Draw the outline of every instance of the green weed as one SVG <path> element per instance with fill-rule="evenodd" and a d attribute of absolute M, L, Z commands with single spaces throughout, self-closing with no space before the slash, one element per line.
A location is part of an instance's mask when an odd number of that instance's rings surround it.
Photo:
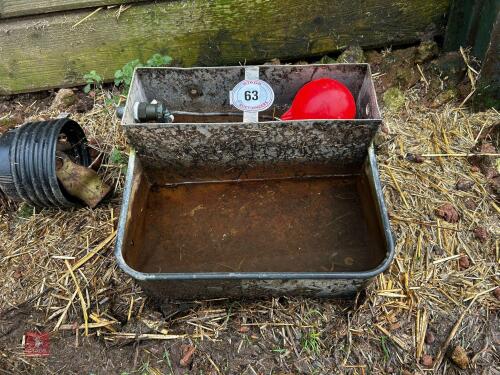
<path fill-rule="evenodd" d="M 111 152 L 109 158 L 110 163 L 121 166 L 127 163 L 127 159 L 125 154 L 121 151 L 118 148 L 114 147 Z"/>
<path fill-rule="evenodd" d="M 390 356 L 390 354 L 386 344 L 387 338 L 386 336 L 381 336 L 381 347 L 384 354 L 384 359 L 386 363 L 389 360 Z"/>
<path fill-rule="evenodd" d="M 303 349 L 307 351 L 311 352 L 315 354 L 319 354 L 320 350 L 320 333 L 315 331 L 316 330 L 311 330 L 302 338 L 301 343 Z"/>
<path fill-rule="evenodd" d="M 154 54 L 151 58 L 147 60 L 146 66 L 149 67 L 158 67 L 170 65 L 172 61 L 172 59 L 169 55 Z"/>
<path fill-rule="evenodd" d="M 147 362 L 145 362 L 139 367 L 138 372 L 142 375 L 149 375 L 151 373 L 150 369 L 150 365 L 148 360 Z"/>
<path fill-rule="evenodd" d="M 163 354 L 163 358 L 165 362 L 166 361 L 171 374 L 173 375 L 174 373 L 174 372 L 170 358 L 169 352 L 165 349 Z"/>
<path fill-rule="evenodd" d="M 86 85 L 83 90 L 85 93 L 89 93 L 92 89 L 100 88 L 101 87 L 103 82 L 103 78 L 94 70 L 93 70 L 83 76 L 84 79 L 87 84 Z"/>
<path fill-rule="evenodd" d="M 140 67 L 158 67 L 170 65 L 172 63 L 172 59 L 169 55 L 154 54 L 144 64 L 138 59 L 133 60 L 125 64 L 122 68 L 115 71 L 114 76 L 114 85 L 117 87 L 122 87 L 124 92 L 128 91 L 130 86 L 135 68 Z M 103 78 L 94 70 L 93 70 L 83 76 L 86 83 L 87 83 L 83 90 L 85 93 L 89 93 L 93 89 L 101 88 L 103 83 Z M 120 100 L 114 97 L 109 100 L 107 104 L 117 104 L 116 102 Z"/>
<path fill-rule="evenodd" d="M 283 348 L 275 348 L 271 350 L 274 353 L 282 354 L 286 353 L 287 350 Z"/>
<path fill-rule="evenodd" d="M 120 167 L 123 174 L 126 174 L 128 161 L 128 157 L 125 153 L 121 151 L 116 147 L 114 147 L 111 151 L 108 159 L 110 164 Z"/>
<path fill-rule="evenodd" d="M 119 70 L 115 71 L 114 78 L 114 82 L 115 86 L 123 85 L 125 89 L 128 89 L 131 83 L 132 78 L 135 67 L 141 67 L 144 65 L 137 59 L 132 61 L 131 61 L 126 64 Z"/>
<path fill-rule="evenodd" d="M 134 69 L 138 67 L 158 67 L 165 66 L 171 64 L 172 60 L 170 56 L 158 54 L 155 54 L 149 58 L 145 64 L 144 64 L 138 59 L 131 61 L 126 64 L 120 69 L 115 72 L 114 77 L 114 82 L 115 86 L 122 86 L 125 91 L 129 88 L 132 80 Z"/>
<path fill-rule="evenodd" d="M 18 210 L 17 215 L 17 217 L 23 219 L 27 219 L 35 214 L 35 208 L 24 202 L 25 203 L 22 203 Z"/>

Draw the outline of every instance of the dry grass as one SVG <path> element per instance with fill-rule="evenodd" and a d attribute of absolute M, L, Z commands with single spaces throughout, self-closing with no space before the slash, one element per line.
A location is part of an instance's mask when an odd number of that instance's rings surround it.
<path fill-rule="evenodd" d="M 499 113 L 492 111 L 473 114 L 455 105 L 434 109 L 423 107 L 417 92 L 407 92 L 407 107 L 401 112 L 384 114 L 389 133 L 378 145 L 378 156 L 385 196 L 397 244 L 395 260 L 389 271 L 378 277 L 354 305 L 302 298 L 280 298 L 252 302 L 204 301 L 168 306 L 158 311 L 134 283 L 116 267 L 112 252 L 123 182 L 122 168 L 105 161 L 100 170 L 116 188 L 114 198 L 93 210 L 83 208 L 72 211 L 44 210 L 33 213 L 6 201 L 0 208 L 0 292 L 0 373 L 74 373 L 118 373 L 122 370 L 139 373 L 180 373 L 181 344 L 196 346 L 191 373 L 216 374 L 345 374 L 424 373 L 420 358 L 425 354 L 431 354 L 440 364 L 434 373 L 447 374 L 459 372 L 446 357 L 446 343 L 463 345 L 471 359 L 468 374 L 494 373 L 499 360 L 498 301 L 491 292 L 498 286 L 499 242 L 499 208 L 492 197 L 485 178 L 480 172 L 472 172 L 466 156 L 484 130 L 499 121 Z M 107 154 L 115 147 L 125 151 L 126 146 L 116 118 L 99 96 L 92 112 L 73 117 L 81 123 L 97 151 Z M 53 348 L 51 358 L 23 358 L 21 345 L 23 332 L 37 329 L 52 332 Z M 461 214 L 458 223 L 449 223 L 435 216 L 435 209 L 448 201 Z M 478 225 L 487 229 L 490 237 L 483 243 L 474 237 L 473 231 Z M 464 178 L 475 182 L 469 191 L 455 190 L 456 181 Z M 414 163 L 406 159 L 407 153 L 426 155 L 423 163 Z M 471 265 L 466 270 L 459 267 L 460 255 L 468 255 Z M 430 345 L 424 343 L 427 330 L 434 333 L 436 341 Z M 465 206 L 467 198 L 476 203 L 477 207 Z"/>

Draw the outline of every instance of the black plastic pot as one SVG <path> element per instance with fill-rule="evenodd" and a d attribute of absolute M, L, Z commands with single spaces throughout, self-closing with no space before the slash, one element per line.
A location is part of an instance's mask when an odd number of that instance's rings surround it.
<path fill-rule="evenodd" d="M 45 207 L 57 206 L 62 207 L 70 207 L 80 204 L 78 200 L 68 195 L 58 181 L 56 174 L 56 153 L 60 139 L 64 137 L 65 153 L 78 163 L 87 167 L 90 163 L 90 157 L 87 147 L 85 135 L 82 129 L 75 121 L 68 119 L 59 119 L 46 121 L 27 123 L 18 128 L 9 131 L 0 138 L 0 189 L 9 197 L 14 200 L 23 200 L 34 206 Z"/>

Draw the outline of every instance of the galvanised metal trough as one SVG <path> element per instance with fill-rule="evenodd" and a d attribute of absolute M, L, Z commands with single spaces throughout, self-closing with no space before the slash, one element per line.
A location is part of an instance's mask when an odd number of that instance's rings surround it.
<path fill-rule="evenodd" d="M 272 87 L 275 97 L 274 104 L 252 121 L 244 121 L 230 104 L 229 91 L 245 78 L 246 67 L 184 68 L 141 68 L 136 70 L 130 90 L 122 121 L 125 132 L 133 149 L 130 156 L 115 253 L 119 266 L 139 283 L 147 293 L 160 300 L 229 297 L 256 297 L 274 295 L 299 295 L 319 297 L 349 297 L 364 288 L 370 280 L 388 268 L 394 256 L 394 245 L 380 183 L 372 140 L 381 122 L 369 66 L 365 64 L 338 64 L 334 65 L 273 65 L 253 67 L 253 73 Z M 348 87 L 356 101 L 357 117 L 352 120 L 318 120 L 284 121 L 274 120 L 287 110 L 299 88 L 311 80 L 326 77 L 336 79 Z M 213 114 L 209 115 L 176 115 L 173 123 L 138 123 L 134 118 L 134 103 L 154 101 L 162 102 L 170 110 Z"/>

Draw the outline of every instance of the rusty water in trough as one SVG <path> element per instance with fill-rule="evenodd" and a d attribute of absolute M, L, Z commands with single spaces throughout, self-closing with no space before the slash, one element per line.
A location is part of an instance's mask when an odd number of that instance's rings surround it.
<path fill-rule="evenodd" d="M 147 293 L 158 300 L 229 297 L 256 297 L 270 295 L 351 296 L 365 286 L 374 277 L 388 267 L 394 255 L 394 247 L 380 184 L 374 152 L 370 145 L 381 122 L 368 64 L 281 66 L 260 66 L 260 77 L 271 85 L 276 95 L 275 105 L 263 114 L 257 122 L 243 122 L 242 116 L 177 116 L 173 124 L 134 123 L 132 107 L 134 102 L 158 100 L 174 111 L 211 112 L 235 112 L 228 102 L 227 92 L 244 77 L 245 67 L 203 68 L 184 69 L 176 68 L 139 69 L 134 76 L 122 122 L 127 136 L 134 149 L 131 153 L 115 252 L 119 266 L 138 281 Z M 305 83 L 318 77 L 330 77 L 344 82 L 356 99 L 358 117 L 353 120 L 268 121 L 286 110 L 297 90 Z"/>
<path fill-rule="evenodd" d="M 374 268 L 382 261 L 385 254 L 381 231 L 376 222 L 375 212 L 366 183 L 360 177 L 313 176 L 307 177 L 216 182 L 181 183 L 163 187 L 153 186 L 149 192 L 145 209 L 143 231 L 144 241 L 149 244 L 143 251 L 140 262 L 134 266 L 138 271 L 151 273 L 174 272 L 313 272 L 358 271 Z"/>

